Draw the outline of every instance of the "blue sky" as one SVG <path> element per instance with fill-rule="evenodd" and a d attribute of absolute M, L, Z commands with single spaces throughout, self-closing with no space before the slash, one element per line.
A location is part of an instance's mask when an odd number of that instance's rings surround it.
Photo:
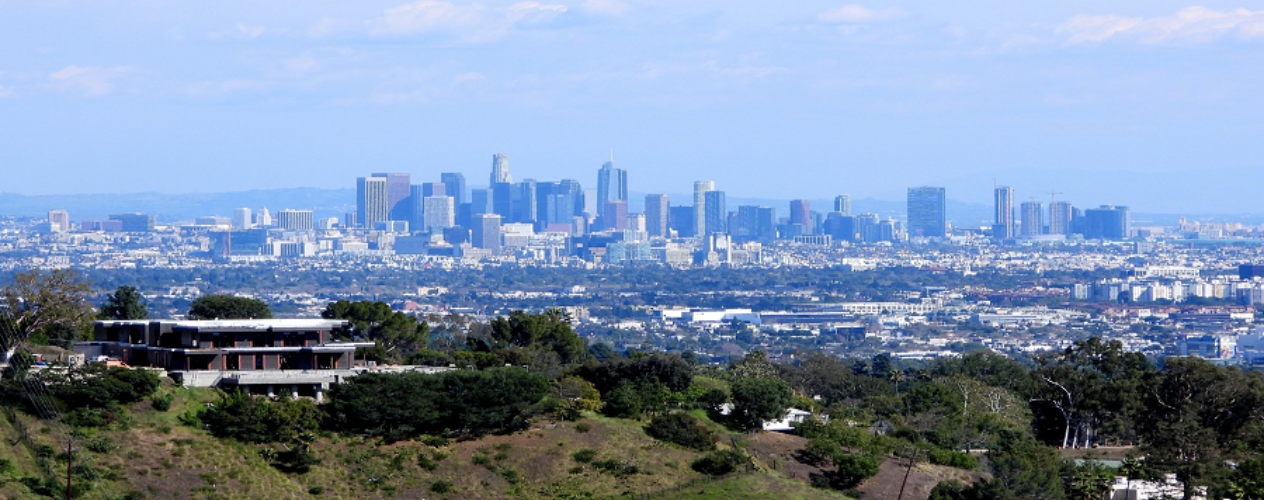
<path fill-rule="evenodd" d="M 909 185 L 947 185 L 950 198 L 987 204 L 993 179 L 1015 187 L 1021 200 L 1054 192 L 1080 205 L 1117 203 L 1152 212 L 1264 212 L 1251 187 L 1264 185 L 1264 6 L 1238 2 L 1114 1 L 817 2 L 573 0 L 459 2 L 427 1 L 124 1 L 0 1 L 0 191 L 33 194 L 125 192 L 214 192 L 301 186 L 346 187 L 369 171 L 407 171 L 421 181 L 445 171 L 463 171 L 473 184 L 485 183 L 493 153 L 507 153 L 515 179 L 575 178 L 590 187 L 611 149 L 636 192 L 689 192 L 694 180 L 711 179 L 732 196 L 818 199 L 845 192 L 856 198 L 900 199 Z"/>

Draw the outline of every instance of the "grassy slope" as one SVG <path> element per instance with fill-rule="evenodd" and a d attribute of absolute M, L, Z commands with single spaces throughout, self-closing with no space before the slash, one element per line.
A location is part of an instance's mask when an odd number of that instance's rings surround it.
<path fill-rule="evenodd" d="M 128 493 L 140 493 L 143 498 L 206 499 L 307 498 L 356 499 L 394 498 L 467 499 L 635 498 L 765 498 L 769 497 L 838 499 L 844 497 L 769 473 L 760 472 L 711 480 L 691 470 L 689 464 L 703 454 L 649 439 L 638 422 L 593 416 L 580 421 L 590 429 L 582 433 L 575 422 L 541 425 L 525 432 L 451 444 L 438 450 L 415 442 L 384 444 L 372 440 L 334 435 L 321 436 L 312 447 L 322 461 L 306 474 L 284 474 L 258 456 L 262 447 L 214 438 L 204 431 L 179 424 L 178 415 L 219 399 L 214 391 L 166 387 L 177 396 L 170 412 L 154 411 L 147 402 L 135 405 L 128 428 L 99 431 L 87 439 L 109 439 L 117 448 L 105 453 L 80 452 L 84 462 L 117 478 L 98 480 L 93 490 L 78 498 L 112 500 Z M 14 432 L 8 421 L 0 417 L 0 429 L 6 438 L 4 457 L 14 461 L 17 470 L 0 488 L 0 498 L 38 498 L 12 478 L 37 475 L 35 460 L 22 444 L 12 445 Z M 571 456 L 584 447 L 596 450 L 596 461 L 612 459 L 637 467 L 636 474 L 618 476 L 575 461 Z M 41 423 L 23 415 L 37 442 L 53 443 L 53 434 L 40 434 Z M 432 472 L 422 469 L 417 460 L 422 452 L 432 458 L 443 455 Z M 431 493 L 431 484 L 440 481 L 451 483 L 454 489 L 446 494 Z M 475 456 L 486 456 L 486 464 L 475 464 Z M 314 487 L 323 491 L 317 496 L 309 493 Z"/>

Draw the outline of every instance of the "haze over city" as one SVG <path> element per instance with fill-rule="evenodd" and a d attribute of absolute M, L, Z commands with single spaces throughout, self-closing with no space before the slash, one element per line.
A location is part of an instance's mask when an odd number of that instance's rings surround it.
<path fill-rule="evenodd" d="M 3 192 L 28 195 L 131 192 L 204 193 L 297 187 L 346 188 L 348 180 L 369 171 L 406 171 L 421 179 L 456 171 L 481 180 L 491 153 L 508 153 L 518 175 L 592 183 L 591 174 L 613 151 L 634 192 L 688 192 L 694 180 L 713 179 L 734 197 L 828 199 L 837 193 L 899 202 L 912 185 L 946 186 L 950 200 L 990 205 L 994 178 L 1025 196 L 1049 191 L 1082 205 L 1113 203 L 1152 213 L 1257 213 L 1251 187 L 1264 180 L 1255 140 L 1261 135 L 1259 61 L 1264 45 L 1264 12 L 1236 2 L 1069 2 L 944 4 L 936 2 L 801 2 L 775 6 L 757 2 L 549 1 L 469 3 L 467 2 L 243 2 L 202 6 L 145 2 L 99 5 L 57 2 L 0 5 L 0 121 Z"/>

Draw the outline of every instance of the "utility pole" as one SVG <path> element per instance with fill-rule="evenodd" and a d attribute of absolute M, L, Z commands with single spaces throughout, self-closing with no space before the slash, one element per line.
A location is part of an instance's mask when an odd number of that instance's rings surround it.
<path fill-rule="evenodd" d="M 66 500 L 72 500 L 72 472 L 74 436 L 70 435 L 67 442 L 67 460 L 66 483 Z"/>
<path fill-rule="evenodd" d="M 896 500 L 902 500 L 904 491 L 913 466 L 915 463 L 917 454 L 919 450 L 917 448 L 913 448 L 910 455 L 907 469 L 901 485 L 901 488 Z"/>

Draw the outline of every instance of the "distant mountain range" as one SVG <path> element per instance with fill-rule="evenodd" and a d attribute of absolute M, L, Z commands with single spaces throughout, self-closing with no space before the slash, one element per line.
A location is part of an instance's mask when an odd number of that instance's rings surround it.
<path fill-rule="evenodd" d="M 156 215 L 160 223 L 175 223 L 211 215 L 230 216 L 234 208 L 246 207 L 256 210 L 266 206 L 273 214 L 282 209 L 298 209 L 313 210 L 316 217 L 338 217 L 355 210 L 355 193 L 353 189 L 290 188 L 221 193 L 174 194 L 152 193 L 61 195 L 25 195 L 0 192 L 0 215 L 42 218 L 52 209 L 68 210 L 73 221 L 104 219 L 110 214 L 138 212 Z M 1132 213 L 1132 219 L 1136 225 L 1175 225 L 1181 216 L 1211 222 L 1240 222 L 1248 224 L 1264 224 L 1264 214 L 1224 214 Z M 947 206 L 949 223 L 963 227 L 974 227 L 989 224 L 992 219 L 992 207 L 983 204 L 959 202 L 950 199 Z M 905 218 L 905 202 L 866 198 L 852 200 L 852 213 L 872 212 L 884 217 Z M 734 210 L 741 205 L 762 205 L 776 208 L 780 217 L 789 214 L 789 200 L 755 198 L 727 197 L 728 210 Z M 630 193 L 629 210 L 638 213 L 643 209 L 644 193 Z M 832 199 L 813 199 L 810 206 L 816 211 L 827 212 L 832 209 Z M 672 205 L 692 204 L 692 194 L 669 194 Z"/>

